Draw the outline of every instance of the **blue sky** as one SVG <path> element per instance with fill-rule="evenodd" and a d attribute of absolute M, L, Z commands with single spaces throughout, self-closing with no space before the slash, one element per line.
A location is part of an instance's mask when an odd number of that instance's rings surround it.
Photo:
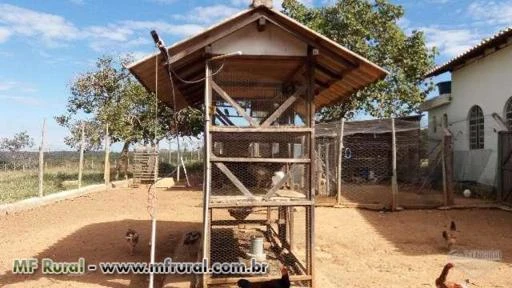
<path fill-rule="evenodd" d="M 67 131 L 56 124 L 52 117 L 65 111 L 65 106 L 69 93 L 69 84 L 78 73 L 93 69 L 95 59 L 104 54 L 131 53 L 137 57 L 153 52 L 154 48 L 148 31 L 155 28 L 168 44 L 194 34 L 222 19 L 227 17 L 246 7 L 249 0 L 226 0 L 216 1 L 142 0 L 106 1 L 80 0 L 10 1 L 1 0 L 0 5 L 0 137 L 6 137 L 25 129 L 38 143 L 43 117 L 48 120 L 48 140 L 50 148 L 57 149 L 64 147 L 62 141 Z M 429 45 L 438 47 L 440 54 L 435 62 L 441 63 L 455 56 L 501 29 L 512 25 L 512 0 L 493 1 L 465 0 L 390 0 L 405 7 L 406 14 L 399 24 L 407 31 L 418 29 L 425 31 Z M 302 0 L 307 5 L 326 5 L 330 0 Z M 275 6 L 280 6 L 280 1 L 274 0 Z M 447 79 L 447 74 L 440 79 Z"/>

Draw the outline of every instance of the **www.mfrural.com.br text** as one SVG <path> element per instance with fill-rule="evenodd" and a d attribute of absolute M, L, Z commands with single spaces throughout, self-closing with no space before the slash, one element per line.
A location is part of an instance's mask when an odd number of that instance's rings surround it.
<path fill-rule="evenodd" d="M 75 262 L 61 262 L 55 261 L 49 258 L 44 258 L 40 260 L 35 258 L 30 258 L 26 259 L 15 259 L 13 262 L 13 268 L 12 270 L 14 274 L 33 274 L 39 271 L 43 274 L 64 275 L 81 275 L 87 272 L 93 272 L 98 271 L 104 274 L 148 274 L 152 273 L 157 274 L 267 274 L 268 264 L 251 259 L 249 266 L 239 262 L 215 262 L 210 265 L 207 258 L 200 262 L 175 262 L 170 258 L 165 258 L 163 262 L 154 263 L 138 262 L 101 262 L 97 264 L 86 264 L 85 258 L 80 258 Z"/>

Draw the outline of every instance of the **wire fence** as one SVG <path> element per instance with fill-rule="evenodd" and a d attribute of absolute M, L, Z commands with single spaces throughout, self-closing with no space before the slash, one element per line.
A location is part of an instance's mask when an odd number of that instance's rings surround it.
<path fill-rule="evenodd" d="M 80 144 L 77 150 L 72 150 L 64 145 L 64 139 L 56 138 L 46 134 L 42 143 L 31 145 L 17 145 L 19 149 L 9 149 L 4 145 L 0 146 L 0 204 L 13 202 L 33 197 L 39 197 L 62 191 L 72 190 L 98 184 L 105 184 L 109 186 L 112 181 L 131 179 L 135 173 L 134 148 L 139 144 L 135 143 L 125 157 L 116 147 L 116 144 L 106 146 L 102 145 L 103 149 L 80 152 Z M 203 157 L 202 152 L 202 147 L 200 139 L 188 139 L 182 147 L 181 156 L 183 163 L 193 171 L 198 170 Z M 176 169 L 178 162 L 178 151 L 170 143 L 168 147 L 159 149 L 158 157 L 158 165 L 161 177 L 170 176 L 176 177 Z M 194 174 L 193 183 L 200 186 L 199 180 L 203 178 Z M 171 143 L 170 139 L 162 142 L 161 147 L 167 142 Z M 8 138 L 2 138 L 0 141 L 8 140 Z"/>
<path fill-rule="evenodd" d="M 443 206 L 452 202 L 463 205 L 478 201 L 496 200 L 495 193 L 477 192 L 485 189 L 481 183 L 466 181 L 461 176 L 462 171 L 474 169 L 472 164 L 464 163 L 464 156 L 458 151 L 454 151 L 454 137 L 450 130 L 439 128 L 440 132 L 439 136 L 421 128 L 419 118 L 411 117 L 407 119 L 386 119 L 362 121 L 327 123 L 318 124 L 316 128 L 317 178 L 316 184 L 317 202 L 321 205 L 331 205 L 360 206 L 379 209 L 416 208 L 431 208 Z M 468 189 L 474 192 L 469 195 L 463 192 Z"/>

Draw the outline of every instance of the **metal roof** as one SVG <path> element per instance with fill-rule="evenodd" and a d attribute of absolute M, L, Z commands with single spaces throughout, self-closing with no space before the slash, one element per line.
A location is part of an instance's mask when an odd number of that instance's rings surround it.
<path fill-rule="evenodd" d="M 182 77 L 188 79 L 201 79 L 204 75 L 204 65 L 207 55 L 205 55 L 205 47 L 263 18 L 273 25 L 275 25 L 316 49 L 320 52 L 316 57 L 315 84 L 315 103 L 317 109 L 329 105 L 341 102 L 355 92 L 372 83 L 384 78 L 389 72 L 368 60 L 274 9 L 263 6 L 258 6 L 243 11 L 210 28 L 188 39 L 179 42 L 167 47 L 171 60 L 173 70 Z M 155 67 L 156 63 L 162 63 L 158 52 L 131 64 L 127 67 L 148 91 L 155 92 L 156 81 L 155 76 L 158 68 L 158 97 L 171 107 L 172 92 L 171 85 L 166 72 L 162 65 Z M 174 80 L 177 103 L 176 108 L 180 109 L 188 106 L 199 107 L 203 100 L 204 83 L 189 84 Z M 284 65 L 291 67 L 290 61 L 283 61 Z M 276 70 L 278 65 L 276 60 Z M 242 60 L 244 56 L 240 56 Z"/>
<path fill-rule="evenodd" d="M 457 56 L 445 63 L 436 67 L 430 71 L 425 75 L 425 78 L 435 76 L 449 71 L 451 72 L 457 69 L 459 65 L 463 65 L 467 61 L 471 59 L 482 55 L 486 56 L 486 50 L 489 49 L 496 48 L 498 50 L 512 44 L 512 26 L 497 33 L 491 37 L 483 40 L 477 45 Z"/>

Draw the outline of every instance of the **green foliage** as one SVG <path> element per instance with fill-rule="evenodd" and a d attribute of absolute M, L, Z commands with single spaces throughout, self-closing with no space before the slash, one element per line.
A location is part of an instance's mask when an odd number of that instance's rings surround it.
<path fill-rule="evenodd" d="M 320 121 L 328 121 L 340 119 L 349 111 L 353 110 L 364 111 L 375 117 L 403 116 L 417 111 L 419 105 L 433 88 L 433 82 L 424 83 L 423 75 L 433 67 L 436 50 L 427 48 L 425 44 L 425 37 L 422 31 L 412 31 L 409 36 L 399 27 L 398 22 L 404 15 L 404 8 L 390 3 L 386 0 L 337 0 L 331 5 L 318 8 L 309 8 L 294 0 L 284 0 L 283 5 L 283 12 L 322 34 L 386 69 L 391 73 L 384 80 L 369 86 L 353 95 L 347 102 L 322 109 L 319 114 Z"/>
<path fill-rule="evenodd" d="M 202 115 L 200 111 L 192 109 L 186 109 L 179 112 L 177 116 L 179 128 L 176 132 L 174 121 L 174 111 L 159 101 L 157 105 L 155 96 L 147 92 L 136 80 L 125 67 L 125 64 L 132 62 L 132 58 L 128 56 L 116 59 L 110 56 L 103 56 L 97 60 L 96 69 L 92 71 L 80 74 L 72 83 L 70 88 L 71 94 L 68 100 L 66 114 L 55 117 L 56 121 L 62 126 L 67 127 L 70 131 L 70 135 L 65 140 L 66 144 L 75 148 L 79 147 L 82 122 L 84 126 L 88 150 L 100 149 L 105 135 L 107 123 L 112 143 L 121 142 L 125 144 L 124 151 L 126 151 L 130 143 L 139 142 L 155 144 L 162 139 L 177 135 L 198 135 L 200 131 Z M 85 116 L 88 120 L 78 120 Z M 156 115 L 158 121 L 154 122 Z M 189 126 L 190 123 L 197 126 Z"/>
<path fill-rule="evenodd" d="M 30 152 L 22 151 L 34 146 L 34 141 L 25 130 L 16 134 L 11 138 L 0 138 L 0 151 L 5 151 L 4 153 L 0 153 L 0 164 L 7 164 L 11 165 L 15 168 L 25 162 L 29 157 Z"/>
<path fill-rule="evenodd" d="M 33 147 L 34 146 L 34 142 L 33 138 L 30 137 L 26 131 L 23 131 L 16 134 L 11 138 L 1 138 L 0 141 L 0 150 L 7 151 L 13 153 L 18 152 L 24 149 Z"/>

